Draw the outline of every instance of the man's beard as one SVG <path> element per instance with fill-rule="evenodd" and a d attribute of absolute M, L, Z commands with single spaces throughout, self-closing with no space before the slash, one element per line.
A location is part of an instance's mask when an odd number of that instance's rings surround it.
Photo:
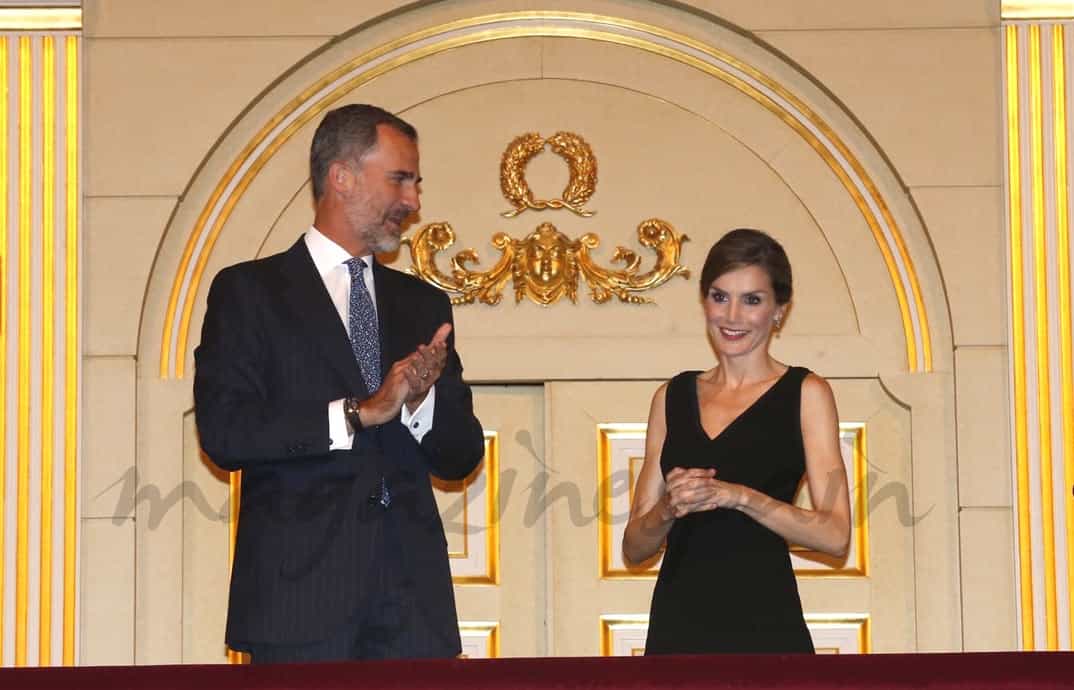
<path fill-rule="evenodd" d="M 394 232 L 388 227 L 389 220 L 385 222 L 368 228 L 362 232 L 367 247 L 371 249 L 374 253 L 394 253 L 400 246 L 400 234 Z"/>
<path fill-rule="evenodd" d="M 373 249 L 374 253 L 393 253 L 399 249 L 401 243 L 400 237 L 386 231 L 368 245 Z"/>
<path fill-rule="evenodd" d="M 375 222 L 367 222 L 363 224 L 363 220 L 356 209 L 351 209 L 349 214 L 352 227 L 356 226 L 361 227 L 359 235 L 366 248 L 374 253 L 393 253 L 399 249 L 402 224 L 409 215 L 408 211 L 392 210 Z"/>

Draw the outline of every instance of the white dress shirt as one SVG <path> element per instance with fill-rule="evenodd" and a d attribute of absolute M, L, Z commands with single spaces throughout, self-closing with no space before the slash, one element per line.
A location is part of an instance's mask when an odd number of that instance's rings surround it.
<path fill-rule="evenodd" d="M 348 316 L 351 281 L 349 270 L 345 262 L 352 258 L 348 252 L 312 226 L 303 239 L 349 337 L 349 320 Z M 401 409 L 400 419 L 418 443 L 431 428 L 435 403 L 435 385 L 430 388 L 426 397 L 412 414 L 404 403 Z M 330 450 L 347 449 L 352 448 L 353 434 L 349 434 L 343 409 L 343 398 L 328 403 L 329 430 L 331 441 Z M 369 269 L 363 271 L 362 276 L 376 311 L 376 296 L 372 270 L 373 258 L 371 254 L 362 257 Z"/>

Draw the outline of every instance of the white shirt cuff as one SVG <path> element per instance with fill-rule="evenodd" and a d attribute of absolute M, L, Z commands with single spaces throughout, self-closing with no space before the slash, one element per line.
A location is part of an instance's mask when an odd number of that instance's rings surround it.
<path fill-rule="evenodd" d="M 348 427 L 343 409 L 344 399 L 339 399 L 329 403 L 328 408 L 328 414 L 330 441 L 330 451 L 334 450 L 349 449 L 352 447 L 353 439 L 353 435 L 348 433 Z"/>
<path fill-rule="evenodd" d="M 420 443 L 424 436 L 432 427 L 435 405 L 435 383 L 429 390 L 425 398 L 414 413 L 410 413 L 407 406 L 403 404 L 400 414 L 401 423 L 405 425 L 416 441 Z"/>

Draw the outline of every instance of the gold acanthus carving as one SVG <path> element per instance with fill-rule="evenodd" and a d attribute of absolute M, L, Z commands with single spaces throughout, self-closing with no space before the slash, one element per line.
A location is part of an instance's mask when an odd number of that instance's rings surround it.
<path fill-rule="evenodd" d="M 633 250 L 619 246 L 610 261 L 623 264 L 623 268 L 608 268 L 598 265 L 589 253 L 601 243 L 599 237 L 591 232 L 571 241 L 551 223 L 543 223 L 523 239 L 514 239 L 500 231 L 493 236 L 492 243 L 502 254 L 489 271 L 475 271 L 467 266 L 480 263 L 476 251 L 471 248 L 460 251 L 451 259 L 451 273 L 440 272 L 436 264 L 436 255 L 455 243 L 455 234 L 449 223 L 432 223 L 419 228 L 412 237 L 402 238 L 410 251 L 412 262 L 410 272 L 448 292 L 454 305 L 471 304 L 478 301 L 490 305 L 499 304 L 506 282 L 511 279 L 516 303 L 526 297 L 540 305 L 550 305 L 565 296 L 576 303 L 579 277 L 584 278 L 594 302 L 603 303 L 615 298 L 634 305 L 653 301 L 638 294 L 663 284 L 676 275 L 689 278 L 689 270 L 679 263 L 682 243 L 688 240 L 687 236 L 676 232 L 669 222 L 650 218 L 638 226 L 638 243 L 657 254 L 652 270 L 641 272 L 641 257 Z"/>
<path fill-rule="evenodd" d="M 583 217 L 590 217 L 594 213 L 584 209 L 584 204 L 594 195 L 597 179 L 597 162 L 592 150 L 586 141 L 578 135 L 570 132 L 558 132 L 546 140 L 536 133 L 526 133 L 515 138 L 504 151 L 501 160 L 500 180 L 502 193 L 514 208 L 501 214 L 508 218 L 514 217 L 527 210 L 561 209 L 565 208 Z M 547 147 L 567 162 L 569 171 L 569 180 L 560 199 L 546 200 L 536 200 L 525 178 L 525 169 L 529 162 Z"/>

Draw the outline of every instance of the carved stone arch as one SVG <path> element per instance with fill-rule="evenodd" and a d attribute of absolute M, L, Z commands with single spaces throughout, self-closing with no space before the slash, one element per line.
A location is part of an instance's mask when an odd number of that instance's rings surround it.
<path fill-rule="evenodd" d="M 294 200 L 304 177 L 305 146 L 320 113 L 335 102 L 373 99 L 405 114 L 417 113 L 438 97 L 495 83 L 553 78 L 623 88 L 661 98 L 714 124 L 757 154 L 808 207 L 834 190 L 810 188 L 803 179 L 813 173 L 786 165 L 787 155 L 756 139 L 770 129 L 735 120 L 743 114 L 749 119 L 766 112 L 775 116 L 800 146 L 807 145 L 830 176 L 840 183 L 834 191 L 851 199 L 861 218 L 848 220 L 837 208 L 816 220 L 844 274 L 851 274 L 863 242 L 876 247 L 881 271 L 863 271 L 866 280 L 886 278 L 897 308 L 906 370 L 949 369 L 950 351 L 949 321 L 939 271 L 926 234 L 896 175 L 867 136 L 832 98 L 778 55 L 718 23 L 699 24 L 697 16 L 662 8 L 663 26 L 626 18 L 568 13 L 515 13 L 469 18 L 459 2 L 457 21 L 428 25 L 423 8 L 396 15 L 342 41 L 309 60 L 262 97 L 230 131 L 199 171 L 168 229 L 148 293 L 140 351 L 148 356 L 154 348 L 162 377 L 185 377 L 208 277 L 221 266 L 252 256 L 256 244 L 236 242 L 236 234 L 254 227 L 270 227 L 284 207 L 275 205 L 276 217 L 263 208 L 264 188 L 281 200 Z M 485 61 L 486 70 L 448 79 L 417 79 L 450 71 L 452 62 L 467 62 L 466 53 L 494 52 L 506 43 L 514 48 L 542 40 L 593 45 L 618 59 L 627 51 L 637 59 L 665 63 L 744 96 L 754 112 L 734 113 L 654 79 L 654 73 L 610 73 L 609 61 L 579 60 L 555 75 L 531 73 L 520 59 L 515 66 Z M 855 308 L 867 332 L 875 307 Z M 393 75 L 412 74 L 404 90 L 392 84 Z M 874 328 L 873 341 L 883 341 L 894 332 Z M 894 362 L 877 363 L 877 368 L 890 372 L 901 368 Z"/>

